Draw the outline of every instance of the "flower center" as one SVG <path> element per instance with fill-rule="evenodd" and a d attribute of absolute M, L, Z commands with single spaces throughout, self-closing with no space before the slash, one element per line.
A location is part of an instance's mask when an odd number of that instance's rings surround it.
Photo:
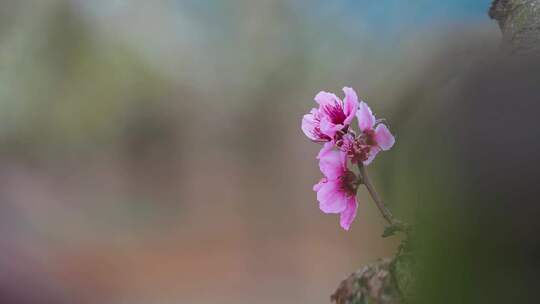
<path fill-rule="evenodd" d="M 365 144 L 371 146 L 375 146 L 376 144 L 375 137 L 375 133 L 373 129 L 369 129 L 362 132 L 362 133 Z"/>
<path fill-rule="evenodd" d="M 372 147 L 376 146 L 377 144 L 375 140 L 375 132 L 370 129 L 362 132 L 359 136 L 355 138 L 346 145 L 342 145 L 343 151 L 346 151 L 350 158 L 352 163 L 357 163 L 361 162 L 366 161 L 369 157 Z M 338 147 L 342 147 L 339 144 Z"/>
<path fill-rule="evenodd" d="M 340 178 L 340 186 L 341 190 L 349 195 L 356 195 L 357 189 L 357 178 L 355 174 L 351 171 L 348 170 L 344 172 L 344 173 Z"/>
<path fill-rule="evenodd" d="M 326 113 L 330 119 L 332 123 L 337 124 L 341 124 L 345 121 L 346 117 L 342 107 L 338 102 L 334 102 L 336 103 L 326 105 L 324 108 Z"/>

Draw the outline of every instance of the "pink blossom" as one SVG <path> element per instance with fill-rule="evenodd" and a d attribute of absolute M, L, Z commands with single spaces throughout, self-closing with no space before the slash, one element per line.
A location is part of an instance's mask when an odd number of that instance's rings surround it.
<path fill-rule="evenodd" d="M 357 189 L 361 180 L 347 166 L 349 160 L 353 163 L 366 165 L 370 164 L 379 152 L 388 150 L 394 145 L 395 140 L 386 125 L 376 119 L 368 105 L 364 101 L 359 102 L 356 92 L 352 88 L 344 87 L 345 98 L 341 100 L 334 94 L 322 91 L 317 94 L 314 99 L 318 104 L 319 108 L 313 108 L 309 114 L 304 115 L 301 128 L 307 137 L 316 142 L 324 143 L 317 157 L 320 169 L 324 176 L 312 189 L 317 192 L 317 199 L 319 203 L 319 208 L 325 213 L 340 214 L 340 226 L 348 231 L 356 216 L 358 204 L 356 197 Z M 355 131 L 350 125 L 356 115 L 358 122 L 359 130 Z"/>
<path fill-rule="evenodd" d="M 354 117 L 359 105 L 357 94 L 352 88 L 344 87 L 343 90 L 345 97 L 343 101 L 334 94 L 322 91 L 317 94 L 314 99 L 319 105 L 319 109 L 313 108 L 309 114 L 304 115 L 302 122 L 302 129 L 306 136 L 312 140 L 318 142 L 328 142 L 333 140 L 340 135 L 346 132 Z"/>
<path fill-rule="evenodd" d="M 319 167 L 324 176 L 313 188 L 317 193 L 317 199 L 319 202 L 319 208 L 325 213 L 340 213 L 340 224 L 343 229 L 349 230 L 350 226 L 355 218 L 358 204 L 356 198 L 356 193 L 358 184 L 356 175 L 347 169 L 347 155 L 343 152 L 324 148 L 319 155 Z"/>
<path fill-rule="evenodd" d="M 350 156 L 353 163 L 361 162 L 365 165 L 369 165 L 380 151 L 387 151 L 394 145 L 395 139 L 385 124 L 378 122 L 367 104 L 361 101 L 357 112 L 357 116 L 360 133 L 358 136 L 354 137 L 351 135 L 343 137 L 341 141 L 336 144 Z"/>

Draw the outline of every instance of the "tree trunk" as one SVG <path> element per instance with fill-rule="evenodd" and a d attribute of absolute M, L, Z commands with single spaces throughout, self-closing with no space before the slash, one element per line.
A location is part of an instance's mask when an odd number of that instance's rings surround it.
<path fill-rule="evenodd" d="M 540 0 L 494 0 L 489 11 L 489 16 L 493 19 L 497 20 L 503 35 L 503 49 L 511 54 L 530 55 L 536 55 L 540 54 Z"/>

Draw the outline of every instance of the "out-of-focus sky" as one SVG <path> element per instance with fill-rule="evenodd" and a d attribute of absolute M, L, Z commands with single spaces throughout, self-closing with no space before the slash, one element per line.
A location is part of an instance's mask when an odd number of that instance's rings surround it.
<path fill-rule="evenodd" d="M 410 1 L 392 0 L 373 1 L 369 0 L 341 0 L 335 1 L 313 0 L 300 0 L 296 1 L 285 2 L 291 9 L 304 12 L 308 14 L 320 14 L 321 18 L 333 13 L 338 13 L 345 18 L 350 18 L 356 22 L 372 28 L 376 27 L 385 32 L 394 32 L 403 26 L 428 24 L 434 21 L 443 22 L 452 22 L 465 19 L 487 19 L 486 7 L 490 7 L 491 0 L 454 0 L 450 1 L 430 0 L 414 0 Z M 214 0 L 175 0 L 177 1 L 168 1 L 181 10 L 187 9 L 200 14 L 200 16 L 212 19 L 223 17 L 223 9 L 228 8 L 230 3 Z M 109 1 L 97 0 L 86 4 L 99 9 L 102 13 L 109 14 L 133 4 L 128 0 L 113 0 Z"/>
<path fill-rule="evenodd" d="M 491 0 L 454 0 L 450 1 L 432 0 L 414 0 L 410 1 L 396 0 L 383 0 L 379 1 L 363 0 L 348 0 L 334 1 L 312 0 L 301 0 L 297 1 L 282 2 L 301 18 L 315 19 L 315 22 L 330 23 L 329 27 L 333 28 L 336 23 L 349 25 L 351 29 L 358 28 L 376 35 L 382 40 L 390 40 L 399 39 L 399 35 L 423 26 L 431 26 L 435 23 L 488 22 L 486 7 L 490 7 Z M 229 4 L 236 1 L 227 2 L 212 0 L 177 0 L 171 2 L 173 7 L 179 10 L 187 10 L 201 18 L 209 21 L 218 23 L 229 18 L 234 18 L 234 8 Z M 102 14 L 115 14 L 132 4 L 130 0 L 114 0 L 110 1 L 98 0 L 84 3 Z M 334 16 L 340 16 L 339 18 L 327 19 Z"/>
<path fill-rule="evenodd" d="M 258 85 L 262 78 L 252 76 L 262 70 L 269 70 L 276 66 L 276 61 L 290 60 L 297 55 L 307 64 L 308 78 L 316 82 L 323 81 L 321 75 L 338 76 L 344 82 L 353 77 L 367 89 L 401 75 L 406 69 L 411 73 L 414 68 L 395 68 L 400 65 L 419 66 L 418 61 L 429 57 L 448 33 L 463 32 L 464 37 L 469 32 L 488 32 L 499 35 L 496 24 L 487 16 L 490 0 L 468 1 L 446 1 L 428 0 L 406 1 L 393 0 L 373 1 L 249 1 L 245 0 L 225 1 L 206 0 L 158 1 L 159 5 L 137 0 L 91 1 L 75 0 L 102 32 L 133 46 L 163 71 L 177 75 L 186 74 L 186 70 L 177 68 L 177 64 L 190 65 L 189 76 L 197 81 L 191 85 L 200 85 L 211 80 L 214 88 L 227 89 Z M 350 66 L 351 61 L 361 66 L 362 73 L 352 76 Z M 237 94 L 240 90 L 233 90 L 230 96 Z"/>
<path fill-rule="evenodd" d="M 336 14 L 342 16 L 335 22 L 349 24 L 351 30 L 358 29 L 368 32 L 382 40 L 391 41 L 398 39 L 408 32 L 417 30 L 422 27 L 431 26 L 435 24 L 449 24 L 467 22 L 488 22 L 486 7 L 492 2 L 488 0 L 455 0 L 451 1 L 437 0 L 414 0 L 410 1 L 394 0 L 387 0 L 377 1 L 363 0 L 357 1 L 349 0 L 347 1 L 300 1 L 292 3 L 299 10 L 305 10 L 309 14 L 316 13 L 324 21 L 326 17 Z M 309 6 L 309 10 L 304 9 Z"/>

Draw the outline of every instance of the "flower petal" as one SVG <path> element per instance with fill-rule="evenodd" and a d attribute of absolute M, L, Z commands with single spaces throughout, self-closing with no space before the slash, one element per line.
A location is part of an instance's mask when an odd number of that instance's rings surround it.
<path fill-rule="evenodd" d="M 317 156 L 317 160 L 325 156 L 323 155 L 325 155 L 331 151 L 334 146 L 334 143 L 332 142 L 326 142 L 321 149 L 318 155 Z"/>
<path fill-rule="evenodd" d="M 347 152 L 345 151 L 338 150 L 338 152 L 340 159 L 340 163 L 341 167 L 344 172 L 347 171 Z"/>
<path fill-rule="evenodd" d="M 323 91 L 321 91 L 316 95 L 314 99 L 320 106 L 321 107 L 323 107 L 327 105 L 335 105 L 337 101 L 338 104 L 340 100 L 335 94 Z"/>
<path fill-rule="evenodd" d="M 372 129 L 374 124 L 375 124 L 376 119 L 368 105 L 364 102 L 360 102 L 359 108 L 356 115 L 357 115 L 360 130 L 362 131 L 370 129 Z"/>
<path fill-rule="evenodd" d="M 395 139 L 388 129 L 385 124 L 380 124 L 376 127 L 375 132 L 375 139 L 377 143 L 383 151 L 387 151 L 388 150 L 394 145 L 395 141 Z"/>
<path fill-rule="evenodd" d="M 346 194 L 341 191 L 340 185 L 338 180 L 333 180 L 323 184 L 317 192 L 317 199 L 319 202 L 319 208 L 325 213 L 340 213 L 344 211 L 347 206 L 347 199 Z"/>
<path fill-rule="evenodd" d="M 319 166 L 322 173 L 330 180 L 336 179 L 343 175 L 345 169 L 343 165 L 343 153 L 338 151 L 331 150 L 322 154 L 319 161 Z"/>
<path fill-rule="evenodd" d="M 340 215 L 340 226 L 344 229 L 348 231 L 350 227 L 356 216 L 357 212 L 358 202 L 357 204 L 356 196 L 350 196 L 347 200 L 347 204 L 346 208 Z"/>
<path fill-rule="evenodd" d="M 366 166 L 369 165 L 374 159 L 376 156 L 381 150 L 379 147 L 372 147 L 370 150 L 370 151 L 368 158 L 362 163 Z"/>
<path fill-rule="evenodd" d="M 330 121 L 328 117 L 323 117 L 321 120 L 320 127 L 321 133 L 328 136 L 332 138 L 334 137 L 337 131 L 341 130 L 344 126 L 340 124 L 335 124 Z"/>
<path fill-rule="evenodd" d="M 312 140 L 319 140 L 319 139 L 316 135 L 315 129 L 318 125 L 318 121 L 316 121 L 314 116 L 311 112 L 310 114 L 305 114 L 303 117 L 301 127 L 302 130 L 307 137 Z"/>
<path fill-rule="evenodd" d="M 313 186 L 313 190 L 315 191 L 319 191 L 322 186 L 328 181 L 326 177 L 323 177 L 318 183 Z"/>
<path fill-rule="evenodd" d="M 343 124 L 348 125 L 352 122 L 359 106 L 358 99 L 356 92 L 352 88 L 348 87 L 344 87 L 343 92 L 345 93 L 344 104 L 344 113 L 346 117 Z"/>

